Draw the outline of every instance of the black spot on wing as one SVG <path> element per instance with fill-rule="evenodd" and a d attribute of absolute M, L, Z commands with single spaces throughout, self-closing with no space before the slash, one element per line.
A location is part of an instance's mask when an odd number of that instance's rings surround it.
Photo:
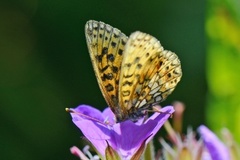
<path fill-rule="evenodd" d="M 119 55 L 122 55 L 123 54 L 123 50 L 121 49 L 119 49 L 118 52 Z"/>
<path fill-rule="evenodd" d="M 112 71 L 115 73 L 119 72 L 118 71 L 118 67 L 114 66 L 112 66 Z"/>
<path fill-rule="evenodd" d="M 107 57 L 108 60 L 112 62 L 115 60 L 113 59 L 115 59 L 113 54 L 108 54 Z"/>
<path fill-rule="evenodd" d="M 111 42 L 111 45 L 114 49 L 116 47 L 116 43 L 115 42 Z"/>
<path fill-rule="evenodd" d="M 137 64 L 137 69 L 141 69 L 142 65 L 143 64 Z"/>
<path fill-rule="evenodd" d="M 128 81 L 124 81 L 126 82 L 123 82 L 123 86 L 127 86 L 126 85 L 130 86 L 134 83 Z"/>
<path fill-rule="evenodd" d="M 109 92 L 114 90 L 114 87 L 110 84 L 109 84 L 105 86 L 106 90 Z"/>
<path fill-rule="evenodd" d="M 105 47 L 102 49 L 102 55 L 107 54 L 108 53 L 108 49 L 109 48 Z"/>

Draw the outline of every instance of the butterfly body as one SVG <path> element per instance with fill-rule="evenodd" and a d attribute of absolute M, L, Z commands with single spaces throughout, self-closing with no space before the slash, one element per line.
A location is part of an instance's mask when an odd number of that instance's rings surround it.
<path fill-rule="evenodd" d="M 137 31 L 131 34 L 129 38 L 119 30 L 110 26 L 111 25 L 91 20 L 86 23 L 85 32 L 89 51 L 94 70 L 98 81 L 99 86 L 107 103 L 115 115 L 118 123 L 119 122 L 130 119 L 130 120 L 135 121 L 140 118 L 143 117 L 152 106 L 161 102 L 172 92 L 179 81 L 182 75 L 180 62 L 176 54 L 170 51 L 164 50 L 159 41 L 155 38 L 148 34 Z"/>

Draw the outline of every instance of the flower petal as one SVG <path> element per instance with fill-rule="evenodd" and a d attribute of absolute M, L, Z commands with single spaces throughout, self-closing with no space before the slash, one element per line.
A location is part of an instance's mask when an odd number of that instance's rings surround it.
<path fill-rule="evenodd" d="M 74 109 L 72 108 L 70 109 L 76 112 L 80 113 L 86 116 L 86 117 L 82 116 L 77 117 L 79 118 L 83 118 L 85 119 L 87 117 L 92 117 L 90 118 L 96 119 L 102 122 L 104 121 L 104 117 L 102 115 L 101 111 L 99 111 L 99 110 L 88 105 L 80 105 Z"/>
<path fill-rule="evenodd" d="M 147 129 L 145 129 L 144 124 L 139 126 L 129 120 L 123 122 L 115 124 L 113 127 L 115 132 L 114 133 L 114 140 L 116 141 L 110 142 L 110 145 L 120 152 L 120 153 L 124 159 L 130 159 L 132 155 L 136 152 L 141 145 L 142 142 L 151 134 L 151 130 Z"/>
<path fill-rule="evenodd" d="M 71 114 L 73 123 L 81 130 L 84 136 L 88 139 L 101 155 L 103 155 L 105 154 L 105 150 L 107 146 L 106 140 L 112 139 L 111 138 L 111 133 L 112 131 L 108 128 L 107 124 L 104 124 L 104 118 L 101 112 L 98 110 L 90 106 L 86 105 L 81 105 L 74 109 L 70 108 L 72 109 L 70 110 L 75 111 L 70 113 Z"/>
<path fill-rule="evenodd" d="M 105 109 L 102 113 L 103 116 L 110 126 L 111 125 L 112 125 L 116 123 L 115 119 L 115 115 L 114 114 L 109 107 Z"/>
<path fill-rule="evenodd" d="M 137 152 L 140 147 L 149 142 L 161 127 L 174 111 L 173 107 L 169 106 L 161 109 L 162 113 L 156 113 L 151 116 L 148 120 L 144 122 L 142 117 L 137 123 L 135 123 L 129 120 L 119 123 L 115 123 L 114 119 L 115 117 L 111 110 L 109 108 L 105 109 L 102 114 L 99 110 L 87 105 L 81 105 L 74 109 L 70 109 L 74 112 L 70 112 L 73 119 L 74 124 L 81 130 L 83 134 L 92 144 L 100 154 L 104 157 L 106 148 L 108 144 L 115 150 L 118 152 L 122 159 L 129 159 Z M 105 117 L 108 117 L 107 122 L 109 123 L 104 123 Z"/>
<path fill-rule="evenodd" d="M 147 127 L 151 125 L 155 126 L 154 127 L 153 131 L 152 129 L 152 134 L 147 140 L 147 144 L 150 141 L 159 130 L 162 126 L 167 120 L 175 110 L 174 109 L 172 106 L 167 106 L 163 108 L 162 107 L 161 112 L 164 112 L 162 113 L 158 113 L 156 112 L 150 117 L 148 119 L 145 123 Z M 156 123 L 157 121 L 157 125 Z"/>
<path fill-rule="evenodd" d="M 140 125 L 138 124 L 140 123 L 133 123 L 133 122 L 129 120 L 119 123 L 115 124 L 113 127 L 115 134 L 113 135 L 115 140 L 114 142 L 110 143 L 110 145 L 116 149 L 118 149 L 124 159 L 129 159 L 139 148 L 146 139 L 147 144 L 158 131 L 171 114 L 156 113 L 148 119 L 144 124 Z M 174 111 L 173 107 L 167 107 L 163 109 L 163 112 L 169 113 L 173 113 Z M 115 144 L 116 146 L 113 145 Z"/>
<path fill-rule="evenodd" d="M 110 140 L 112 136 L 111 135 L 111 130 L 109 130 L 107 126 L 104 125 L 97 122 L 96 122 L 89 120 L 77 120 L 73 119 L 74 124 L 81 130 L 84 136 L 88 139 L 101 155 L 103 155 L 105 154 L 105 150 L 107 146 L 106 140 Z"/>
<path fill-rule="evenodd" d="M 215 134 L 205 126 L 203 125 L 202 125 L 198 128 L 198 132 L 200 133 L 202 139 L 203 139 L 205 146 L 209 152 L 212 158 L 212 159 L 217 160 L 226 160 L 230 159 L 230 155 L 228 150 L 225 145 L 221 142 Z"/>

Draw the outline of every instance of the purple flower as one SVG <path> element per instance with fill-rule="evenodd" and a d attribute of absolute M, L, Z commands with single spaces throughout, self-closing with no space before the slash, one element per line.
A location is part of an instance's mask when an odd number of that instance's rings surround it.
<path fill-rule="evenodd" d="M 221 142 L 215 134 L 205 126 L 203 125 L 201 125 L 198 129 L 199 134 L 200 132 L 201 137 L 203 140 L 205 147 L 208 151 L 210 155 L 213 160 L 228 160 L 230 159 L 230 155 L 229 151 L 225 145 Z"/>
<path fill-rule="evenodd" d="M 105 157 L 106 148 L 110 146 L 122 159 L 130 159 L 140 148 L 144 148 L 145 146 L 153 137 L 158 131 L 164 123 L 170 116 L 174 111 L 172 106 L 165 107 L 160 110 L 165 113 L 155 113 L 144 122 L 144 117 L 136 122 L 135 123 L 129 120 L 119 123 L 115 123 L 115 119 L 114 115 L 111 110 L 107 108 L 102 112 L 90 106 L 86 105 L 81 105 L 74 109 L 69 109 L 74 123 L 82 132 L 85 137 L 90 141 L 97 151 L 100 157 Z"/>

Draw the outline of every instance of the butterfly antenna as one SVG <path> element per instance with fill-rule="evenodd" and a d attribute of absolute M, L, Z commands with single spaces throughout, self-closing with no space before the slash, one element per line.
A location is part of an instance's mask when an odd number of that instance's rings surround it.
<path fill-rule="evenodd" d="M 152 108 L 152 112 L 157 112 L 161 114 L 170 114 L 170 118 L 174 117 L 173 116 L 173 114 L 168 112 L 165 112 L 161 111 L 161 107 L 159 106 L 153 106 Z"/>
<path fill-rule="evenodd" d="M 67 108 L 65 108 L 66 112 L 72 113 L 82 116 L 80 117 L 84 117 L 84 118 L 92 120 L 100 123 L 105 125 L 107 124 L 95 118 L 84 114 L 80 112 L 77 112 L 71 109 Z"/>

